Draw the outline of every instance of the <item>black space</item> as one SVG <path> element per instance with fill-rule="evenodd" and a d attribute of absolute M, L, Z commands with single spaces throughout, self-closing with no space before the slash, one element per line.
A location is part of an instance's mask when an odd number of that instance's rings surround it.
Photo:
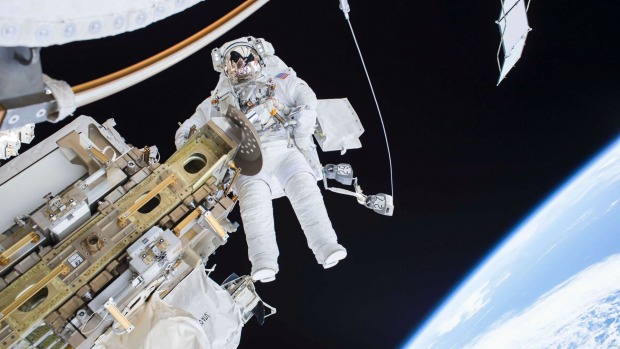
<path fill-rule="evenodd" d="M 393 157 L 396 208 L 393 218 L 380 216 L 357 204 L 353 198 L 324 192 L 325 202 L 340 240 L 350 255 L 334 269 L 324 270 L 315 261 L 288 201 L 281 199 L 274 202 L 280 252 L 280 271 L 275 282 L 257 285 L 262 298 L 279 310 L 262 327 L 252 321 L 245 326 L 240 347 L 305 348 L 394 348 L 403 343 L 464 278 L 508 234 L 587 161 L 618 136 L 620 99 L 617 34 L 618 1 L 532 1 L 529 13 L 531 31 L 521 60 L 498 88 L 496 54 L 500 36 L 495 22 L 500 10 L 500 1 L 471 2 L 463 0 L 351 2 L 351 19 L 382 109 Z M 379 119 L 351 35 L 336 1 L 273 1 L 215 42 L 215 46 L 248 34 L 272 41 L 278 55 L 304 78 L 321 98 L 348 97 L 364 124 L 363 148 L 346 154 L 322 153 L 323 163 L 351 162 L 366 194 L 389 191 L 388 161 Z M 158 145 L 164 160 L 173 152 L 173 137 L 178 123 L 189 117 L 216 84 L 218 75 L 212 69 L 209 46 L 176 66 L 132 88 L 78 110 L 76 115 L 87 114 L 101 122 L 114 117 L 120 133 L 135 146 Z M 240 3 L 210 0 L 147 28 L 110 38 L 47 48 L 41 52 L 46 74 L 76 85 L 140 61 L 172 45 L 204 27 Z M 233 271 L 243 275 L 251 270 L 241 229 L 210 261 L 219 265 L 211 277 L 220 282 Z M 37 139 L 41 139 L 62 125 L 38 124 Z"/>

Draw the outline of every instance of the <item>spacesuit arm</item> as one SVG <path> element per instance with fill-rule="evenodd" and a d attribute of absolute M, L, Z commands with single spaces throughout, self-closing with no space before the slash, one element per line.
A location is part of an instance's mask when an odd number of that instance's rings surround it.
<path fill-rule="evenodd" d="M 211 117 L 214 111 L 211 101 L 211 97 L 208 97 L 198 106 L 195 112 L 191 117 L 184 121 L 178 129 L 175 134 L 175 145 L 177 149 L 183 146 L 188 138 L 191 127 L 194 126 L 198 129 L 205 125 Z"/>
<path fill-rule="evenodd" d="M 311 88 L 307 85 L 305 81 L 298 79 L 299 80 L 294 89 L 292 96 L 295 102 L 296 106 L 303 106 L 303 108 L 296 117 L 297 124 L 294 131 L 295 140 L 299 147 L 305 147 L 312 143 L 311 137 L 314 132 L 316 125 L 317 114 L 316 110 L 318 101 L 315 94 Z"/>

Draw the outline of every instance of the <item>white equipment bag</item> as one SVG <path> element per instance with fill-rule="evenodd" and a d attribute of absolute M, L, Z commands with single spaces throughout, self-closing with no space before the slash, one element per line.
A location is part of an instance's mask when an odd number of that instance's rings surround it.
<path fill-rule="evenodd" d="M 125 349 L 168 349 L 175 348 L 232 349 L 238 346 L 243 325 L 241 305 L 235 303 L 229 293 L 207 276 L 203 268 L 199 267 L 193 271 L 170 292 L 163 300 L 159 298 L 157 290 L 134 316 L 129 319 L 136 328 L 131 332 L 118 335 L 111 331 L 101 337 L 97 342 L 94 348 L 101 349 Z"/>
<path fill-rule="evenodd" d="M 346 97 L 341 99 L 323 99 L 318 101 L 317 112 L 319 125 L 314 135 L 323 152 L 332 151 L 339 151 L 343 154 L 349 149 L 361 148 L 361 143 L 359 139 L 364 130 L 358 116 Z"/>

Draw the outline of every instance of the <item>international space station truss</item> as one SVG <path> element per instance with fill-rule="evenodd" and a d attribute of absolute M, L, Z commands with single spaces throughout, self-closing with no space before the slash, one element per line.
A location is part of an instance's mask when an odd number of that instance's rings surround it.
<path fill-rule="evenodd" d="M 62 348 L 69 344 L 76 348 L 90 348 L 99 336 L 114 329 L 129 332 L 134 328 L 129 319 L 153 293 L 163 298 L 194 269 L 201 269 L 214 251 L 227 241 L 228 235 L 238 227 L 227 218 L 237 200 L 230 187 L 244 168 L 261 162 L 260 152 L 240 156 L 240 149 L 257 140 L 241 112 L 231 107 L 226 117 L 214 118 L 203 129 L 197 130 L 187 143 L 162 164 L 155 161 L 149 148 L 138 149 L 127 144 L 113 128 L 113 120 L 100 125 L 89 117 L 80 117 L 36 148 L 24 153 L 12 167 L 4 166 L 0 174 L 2 202 L 1 223 L 4 230 L 0 239 L 0 348 L 19 348 L 50 340 L 44 347 Z M 248 277 L 230 290 L 234 300 L 240 304 L 245 322 L 252 316 L 252 311 L 261 303 Z"/>

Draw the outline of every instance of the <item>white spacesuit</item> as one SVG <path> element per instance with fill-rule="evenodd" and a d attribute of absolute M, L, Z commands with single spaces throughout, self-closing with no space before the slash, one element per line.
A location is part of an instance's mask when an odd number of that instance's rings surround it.
<path fill-rule="evenodd" d="M 260 138 L 263 158 L 263 166 L 260 172 L 253 176 L 240 176 L 235 184 L 240 202 L 241 213 L 247 240 L 249 258 L 252 264 L 252 279 L 264 282 L 272 281 L 279 270 L 277 260 L 279 254 L 275 234 L 272 204 L 271 200 L 284 194 L 288 197 L 318 263 L 326 269 L 335 265 L 347 255 L 346 249 L 338 243 L 336 234 L 332 227 L 319 189 L 316 183 L 321 168 L 312 138 L 315 127 L 317 99 L 312 89 L 276 56 L 272 46 L 265 40 L 245 37 L 225 44 L 222 48 L 213 50 L 212 55 L 215 70 L 221 72 L 220 80 L 212 95 L 199 105 L 196 111 L 176 132 L 175 143 L 178 149 L 184 144 L 192 126 L 201 127 L 213 116 L 219 116 L 225 113 L 229 105 L 239 108 L 254 125 Z"/>

